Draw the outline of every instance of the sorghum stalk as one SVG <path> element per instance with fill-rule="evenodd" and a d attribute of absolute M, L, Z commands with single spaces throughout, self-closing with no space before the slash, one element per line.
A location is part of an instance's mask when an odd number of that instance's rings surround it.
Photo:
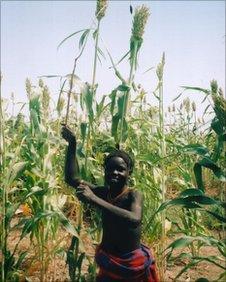
<path fill-rule="evenodd" d="M 95 84 L 96 69 L 97 65 L 97 54 L 98 50 L 99 36 L 100 23 L 101 19 L 105 16 L 106 8 L 107 10 L 107 4 L 108 6 L 107 0 L 97 0 L 96 7 L 96 11 L 95 13 L 97 21 L 97 26 L 95 42 L 95 47 L 94 64 L 93 71 L 92 86 L 92 90 Z"/>
<path fill-rule="evenodd" d="M 6 220 L 6 207 L 8 195 L 7 194 L 7 189 L 4 184 L 3 189 L 3 201 L 2 222 L 2 226 L 1 239 L 2 245 L 1 249 L 2 253 L 2 267 L 1 272 L 2 270 L 2 276 L 1 274 L 2 281 L 6 281 L 5 272 L 5 258 L 7 246 L 7 239 Z M 0 87 L 0 134 L 0 148 L 1 152 L 0 157 L 1 171 L 2 175 L 5 169 L 5 144 L 4 125 L 4 119 L 3 114 L 2 103 L 1 86 L 2 76 L 1 74 Z"/>
<path fill-rule="evenodd" d="M 97 31 L 95 41 L 95 48 L 94 63 L 93 71 L 92 84 L 92 91 L 94 91 L 94 88 L 93 90 L 95 83 L 96 76 L 97 60 L 98 45 L 99 39 L 99 32 L 100 24 L 100 20 L 98 20 Z"/>
<path fill-rule="evenodd" d="M 194 101 L 193 101 L 192 105 L 192 109 L 194 114 L 194 124 L 195 130 L 197 126 L 197 122 L 196 111 L 196 105 Z"/>
<path fill-rule="evenodd" d="M 161 188 L 161 198 L 162 203 L 164 203 L 166 199 L 165 198 L 166 191 L 165 176 L 164 159 L 166 154 L 165 142 L 164 125 L 164 119 L 163 98 L 163 72 L 165 61 L 165 55 L 163 52 L 162 60 L 160 64 L 158 65 L 157 70 L 156 72 L 158 77 L 159 83 L 159 127 L 161 136 L 160 145 L 161 169 L 161 180 L 160 184 Z M 160 244 L 160 249 L 161 254 L 162 254 L 165 248 L 165 225 L 166 215 L 164 210 L 161 215 L 162 227 L 162 231 Z M 160 280 L 164 281 L 165 264 L 165 260 L 163 256 L 162 256 L 160 261 L 161 263 Z"/>
<path fill-rule="evenodd" d="M 95 87 L 96 73 L 97 65 L 98 49 L 99 37 L 100 23 L 101 19 L 105 16 L 105 14 L 107 7 L 107 0 L 97 0 L 96 8 L 96 12 L 95 13 L 97 21 L 97 25 L 95 41 L 95 52 L 94 56 L 93 73 L 92 78 L 91 91 L 92 99 L 94 98 L 95 90 L 96 92 Z M 88 152 L 88 148 L 90 141 L 90 134 L 93 127 L 94 126 L 90 123 L 93 121 L 89 120 L 88 130 L 87 135 L 86 146 L 85 165 L 85 171 L 87 171 Z"/>
<path fill-rule="evenodd" d="M 68 93 L 68 97 L 66 113 L 65 122 L 66 126 L 67 125 L 69 113 L 70 103 L 71 94 L 73 87 L 73 83 L 75 72 L 76 67 L 78 59 L 80 58 L 85 48 L 86 44 L 83 44 L 83 46 L 78 56 L 74 59 L 74 63 L 72 72 L 70 81 L 70 85 Z M 87 36 L 85 40 L 87 41 Z"/>
<path fill-rule="evenodd" d="M 107 0 L 97 0 L 96 9 L 95 16 L 96 14 L 97 21 L 97 25 L 95 41 L 95 47 L 94 64 L 93 70 L 92 85 L 92 90 L 93 90 L 95 83 L 96 74 L 97 62 L 97 54 L 98 50 L 99 36 L 100 23 L 101 19 L 105 16 L 105 14 L 107 7 Z"/>
<path fill-rule="evenodd" d="M 136 70 L 137 66 L 137 57 L 143 41 L 144 30 L 149 16 L 150 15 L 149 8 L 143 5 L 141 6 L 136 8 L 135 11 L 133 19 L 132 32 L 130 40 L 130 72 L 128 82 L 129 90 L 125 91 L 124 95 L 123 110 L 121 122 L 121 127 L 120 142 L 121 144 L 123 131 L 124 124 L 124 120 L 126 117 L 127 110 L 130 93 L 130 89 L 132 85 L 134 77 L 134 74 Z"/>

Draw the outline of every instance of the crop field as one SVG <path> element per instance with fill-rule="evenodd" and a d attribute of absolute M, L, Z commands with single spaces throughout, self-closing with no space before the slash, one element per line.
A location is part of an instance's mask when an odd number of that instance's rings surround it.
<path fill-rule="evenodd" d="M 14 106 L 13 98 L 6 100 L 1 97 L 0 111 L 1 121 L 0 173 L 1 221 L 1 281 L 95 281 L 97 267 L 94 261 L 94 251 L 102 236 L 100 211 L 87 204 L 79 202 L 72 188 L 66 185 L 64 178 L 64 168 L 66 144 L 61 135 L 62 124 L 67 124 L 75 133 L 77 140 L 77 156 L 79 163 L 81 178 L 98 185 L 103 185 L 103 161 L 105 156 L 118 146 L 129 153 L 135 161 L 135 166 L 129 185 L 141 191 L 144 197 L 142 232 L 142 241 L 151 248 L 156 259 L 160 281 L 184 281 L 191 282 L 226 281 L 225 255 L 225 175 L 224 166 L 226 131 L 225 123 L 226 109 L 226 102 L 223 91 L 215 79 L 209 82 L 209 89 L 204 89 L 196 86 L 184 86 L 181 94 L 175 95 L 175 103 L 164 110 L 164 68 L 166 59 L 164 52 L 155 70 L 157 84 L 155 90 L 152 94 L 156 101 L 155 105 L 150 105 L 147 101 L 147 91 L 135 81 L 135 75 L 138 68 L 138 54 L 142 52 L 143 36 L 150 12 L 146 6 L 141 6 L 133 10 L 133 21 L 128 53 L 117 63 L 108 50 L 100 50 L 102 20 L 108 7 L 107 1 L 98 0 L 95 15 L 95 28 L 91 27 L 74 33 L 62 40 L 58 47 L 63 49 L 65 41 L 74 39 L 79 45 L 79 52 L 73 59 L 73 67 L 70 75 L 52 78 L 60 81 L 61 86 L 56 104 L 52 103 L 51 96 L 48 86 L 48 76 L 40 78 L 37 85 L 27 78 L 26 85 L 28 116 L 23 115 L 23 108 L 15 115 L 7 110 L 8 105 Z M 96 77 L 98 63 L 105 56 L 109 59 L 113 73 L 118 78 L 119 84 L 108 94 L 102 95 L 98 101 L 96 94 L 99 82 Z M 92 81 L 83 83 L 75 73 L 77 65 L 87 45 L 87 40 L 93 40 L 93 58 Z M 197 109 L 200 105 L 188 98 L 191 91 L 201 96 L 208 105 L 202 117 L 197 117 Z M 127 59 L 129 66 L 128 78 L 120 73 L 120 61 Z M 4 73 L 0 79 L 4 81 Z"/>

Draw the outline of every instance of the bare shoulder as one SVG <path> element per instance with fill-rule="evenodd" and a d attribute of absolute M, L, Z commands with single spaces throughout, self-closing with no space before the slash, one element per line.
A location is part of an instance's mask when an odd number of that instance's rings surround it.
<path fill-rule="evenodd" d="M 139 191 L 136 189 L 130 189 L 130 193 L 129 193 L 132 200 L 137 202 L 137 201 L 141 203 L 143 202 L 143 194 Z"/>
<path fill-rule="evenodd" d="M 93 193 L 98 197 L 105 200 L 107 199 L 107 193 L 108 191 L 106 187 L 104 186 L 96 186 L 92 188 Z"/>

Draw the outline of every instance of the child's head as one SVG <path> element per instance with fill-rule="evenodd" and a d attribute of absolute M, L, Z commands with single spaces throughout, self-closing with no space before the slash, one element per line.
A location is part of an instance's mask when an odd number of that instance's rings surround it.
<path fill-rule="evenodd" d="M 132 174 L 134 163 L 132 159 L 129 155 L 129 154 L 122 150 L 115 150 L 108 154 L 104 161 L 104 168 L 106 168 L 106 166 L 109 160 L 114 157 L 119 157 L 123 159 L 127 166 L 127 168 L 130 176 L 131 172 Z"/>

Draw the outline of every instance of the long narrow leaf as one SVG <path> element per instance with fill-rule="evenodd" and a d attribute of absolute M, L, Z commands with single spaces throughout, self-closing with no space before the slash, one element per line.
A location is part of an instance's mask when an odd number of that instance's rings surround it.
<path fill-rule="evenodd" d="M 57 47 L 57 51 L 61 45 L 67 40 L 73 36 L 77 34 L 86 30 L 88 29 L 83 29 L 78 31 L 77 31 L 71 34 L 62 40 Z"/>

